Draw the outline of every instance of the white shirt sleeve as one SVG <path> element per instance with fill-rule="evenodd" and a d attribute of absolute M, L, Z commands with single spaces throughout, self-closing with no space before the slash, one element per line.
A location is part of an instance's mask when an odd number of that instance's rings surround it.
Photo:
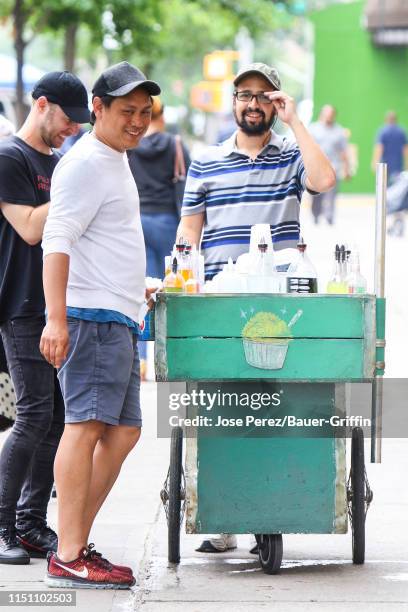
<path fill-rule="evenodd" d="M 86 161 L 75 158 L 67 159 L 63 158 L 55 169 L 51 184 L 50 207 L 44 230 L 42 244 L 44 257 L 52 253 L 64 253 L 70 256 L 72 247 L 83 234 L 97 213 L 102 203 L 102 197 L 94 181 L 93 162 L 89 157 Z"/>

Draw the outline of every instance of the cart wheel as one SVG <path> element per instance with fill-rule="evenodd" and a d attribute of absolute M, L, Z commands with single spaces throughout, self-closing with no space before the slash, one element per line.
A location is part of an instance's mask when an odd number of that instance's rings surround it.
<path fill-rule="evenodd" d="M 257 541 L 259 560 L 263 571 L 268 574 L 277 574 L 281 565 L 283 553 L 283 543 L 281 534 L 260 534 L 255 536 Z"/>
<path fill-rule="evenodd" d="M 354 428 L 352 432 L 351 455 L 351 467 L 349 480 L 348 493 L 349 513 L 352 529 L 352 542 L 353 564 L 363 564 L 365 559 L 365 526 L 366 514 L 373 497 L 367 478 L 366 474 L 364 458 L 364 437 L 362 428 Z"/>
<path fill-rule="evenodd" d="M 183 431 L 181 427 L 172 428 L 170 451 L 169 483 L 168 498 L 168 561 L 174 563 L 179 563 L 180 559 L 180 538 L 181 516 L 182 494 L 182 477 L 183 473 L 182 462 Z"/>

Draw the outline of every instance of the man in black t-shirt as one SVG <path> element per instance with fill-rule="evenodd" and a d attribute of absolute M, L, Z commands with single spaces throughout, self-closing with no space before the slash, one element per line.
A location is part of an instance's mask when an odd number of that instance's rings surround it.
<path fill-rule="evenodd" d="M 77 77 L 67 72 L 51 72 L 42 77 L 32 91 L 33 103 L 29 116 L 17 134 L 0 143 L 0 331 L 4 345 L 8 367 L 15 388 L 17 400 L 17 419 L 0 453 L 0 563 L 25 564 L 30 562 L 30 557 L 45 557 L 48 550 L 57 550 L 57 535 L 46 524 L 47 507 L 52 487 L 54 458 L 64 426 L 64 407 L 55 371 L 43 358 L 38 348 L 44 323 L 45 304 L 42 283 L 42 258 L 41 239 L 49 205 L 51 176 L 59 158 L 52 148 L 59 148 L 67 137 L 78 132 L 79 124 L 89 122 L 88 98 L 85 87 Z"/>

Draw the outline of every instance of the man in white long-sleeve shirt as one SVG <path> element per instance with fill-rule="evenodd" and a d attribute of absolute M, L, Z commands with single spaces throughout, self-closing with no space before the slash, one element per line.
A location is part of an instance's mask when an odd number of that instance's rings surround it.
<path fill-rule="evenodd" d="M 55 461 L 55 478 L 59 503 L 58 530 L 58 552 L 49 556 L 46 584 L 59 587 L 129 588 L 134 582 L 132 569 L 108 562 L 88 544 L 89 533 L 96 515 L 118 476 L 122 463 L 139 438 L 141 429 L 139 361 L 136 342 L 138 313 L 145 296 L 145 249 L 140 219 L 138 191 L 127 161 L 126 150 L 135 147 L 146 131 L 151 119 L 152 95 L 160 94 L 160 87 L 127 62 L 122 62 L 104 71 L 93 87 L 93 132 L 83 136 L 60 162 L 54 174 L 50 210 L 43 236 L 44 264 L 44 287 L 48 317 L 41 341 L 41 350 L 45 358 L 57 368 L 66 409 L 65 428 Z"/>

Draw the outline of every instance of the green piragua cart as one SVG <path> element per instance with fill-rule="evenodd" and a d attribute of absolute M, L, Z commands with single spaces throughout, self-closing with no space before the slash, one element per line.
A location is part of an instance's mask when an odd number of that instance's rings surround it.
<path fill-rule="evenodd" d="M 185 513 L 187 533 L 254 533 L 257 540 L 261 565 L 266 573 L 277 573 L 282 561 L 282 533 L 347 533 L 349 518 L 352 529 L 353 563 L 363 563 L 365 554 L 365 516 L 372 497 L 365 470 L 363 429 L 352 427 L 351 468 L 346 470 L 345 431 L 329 426 L 311 435 L 288 424 L 287 417 L 309 423 L 322 418 L 331 424 L 346 416 L 345 382 L 373 382 L 372 426 L 372 461 L 380 459 L 381 409 L 382 396 L 381 377 L 384 371 L 385 302 L 383 297 L 384 273 L 382 264 L 376 274 L 376 295 L 264 294 L 187 296 L 163 294 L 158 295 L 155 319 L 155 360 L 157 381 L 185 381 L 187 393 L 204 391 L 217 398 L 210 411 L 201 405 L 188 408 L 186 416 L 193 419 L 185 445 L 185 459 L 183 463 L 183 427 L 177 426 L 172 429 L 169 472 L 161 495 L 166 510 L 169 538 L 168 557 L 171 562 L 180 562 L 180 528 Z M 376 251 L 380 253 L 378 261 L 384 262 L 384 167 L 381 163 L 377 176 L 377 216 Z M 281 399 L 251 410 L 246 406 L 226 404 L 222 398 L 255 392 Z M 228 418 L 231 426 L 215 433 L 215 423 Z M 197 417 L 213 419 L 211 427 Z M 272 428 L 267 425 L 269 419 L 275 420 Z"/>

